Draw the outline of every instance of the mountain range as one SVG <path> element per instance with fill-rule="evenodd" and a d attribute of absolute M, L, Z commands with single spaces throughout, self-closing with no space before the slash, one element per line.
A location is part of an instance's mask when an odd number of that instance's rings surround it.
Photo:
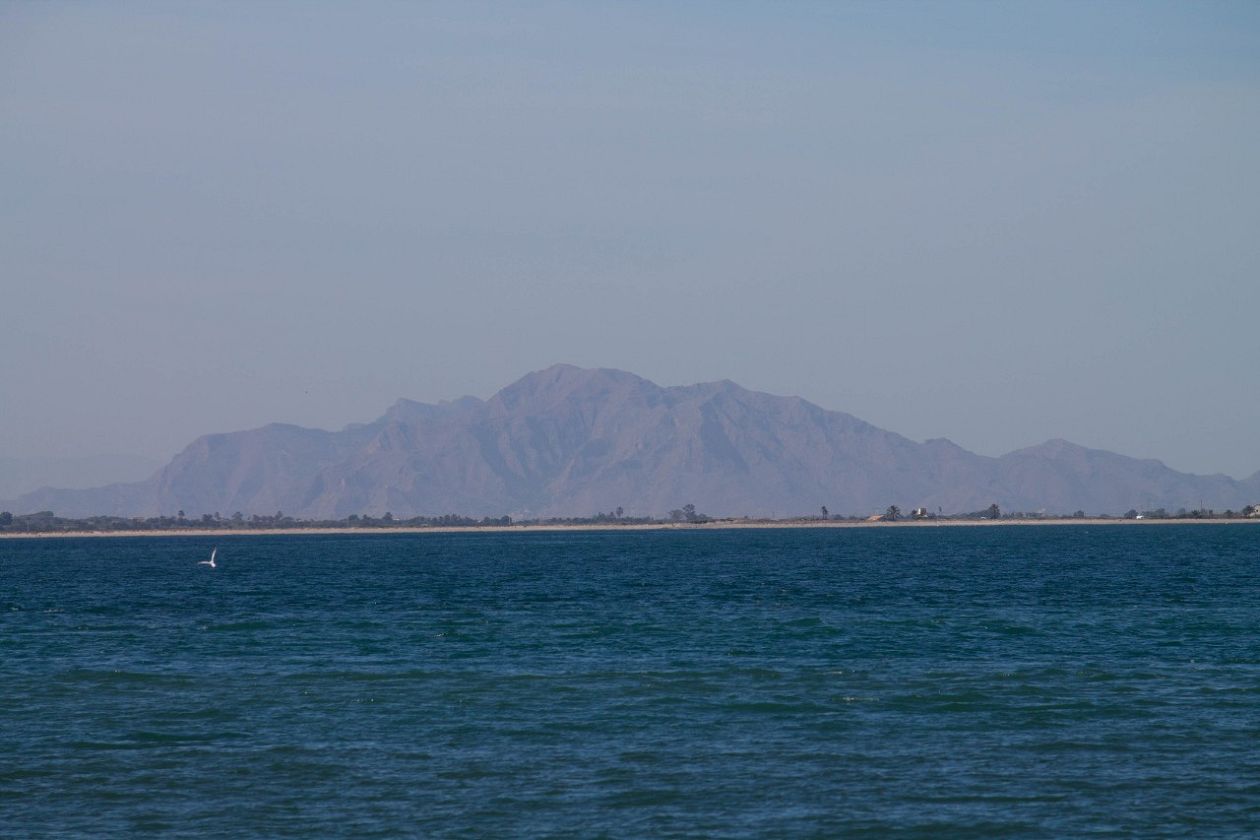
<path fill-rule="evenodd" d="M 805 400 L 750 391 L 728 381 L 665 388 L 627 372 L 558 365 L 527 375 L 486 400 L 469 397 L 433 405 L 401 399 L 375 421 L 332 432 L 284 424 L 200 437 L 147 480 L 88 489 L 41 489 L 0 505 L 17 514 L 51 509 L 61 516 L 230 513 L 287 515 L 314 519 L 341 518 L 351 514 L 438 515 L 585 516 L 622 507 L 627 515 L 658 515 L 690 503 L 709 515 L 812 515 L 825 505 L 834 513 L 860 514 L 883 511 L 889 505 L 958 512 L 980 510 L 995 502 L 1007 511 L 1118 513 L 1128 509 L 1237 508 L 1260 501 L 1260 471 L 1246 480 L 1179 473 L 1154 460 L 1137 459 L 1054 440 L 994 458 L 975 454 L 943 438 L 917 442 L 842 412 L 825 410 Z"/>

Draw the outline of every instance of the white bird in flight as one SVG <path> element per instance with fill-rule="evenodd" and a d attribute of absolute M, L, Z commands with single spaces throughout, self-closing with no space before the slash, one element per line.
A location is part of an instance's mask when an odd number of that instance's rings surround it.
<path fill-rule="evenodd" d="M 199 561 L 197 565 L 207 565 L 212 568 L 216 568 L 215 558 L 217 553 L 217 546 L 212 549 L 212 552 L 208 561 Z"/>

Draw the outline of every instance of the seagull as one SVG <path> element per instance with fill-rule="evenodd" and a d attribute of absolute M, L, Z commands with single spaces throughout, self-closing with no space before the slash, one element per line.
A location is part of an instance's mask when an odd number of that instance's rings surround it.
<path fill-rule="evenodd" d="M 216 568 L 215 557 L 217 553 L 217 546 L 212 549 L 212 552 L 208 561 L 199 561 L 197 565 L 207 565 L 212 568 Z"/>

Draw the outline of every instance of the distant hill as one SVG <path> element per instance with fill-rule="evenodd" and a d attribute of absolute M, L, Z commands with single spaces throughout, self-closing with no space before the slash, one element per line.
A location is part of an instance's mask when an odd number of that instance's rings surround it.
<path fill-rule="evenodd" d="M 919 443 L 841 412 L 828 411 L 799 398 L 751 392 L 729 381 L 665 388 L 626 372 L 559 365 L 528 375 L 486 400 L 468 398 L 434 405 L 401 400 L 375 421 L 334 432 L 274 424 L 259 429 L 200 437 L 149 480 L 81 490 L 43 489 L 0 505 L 18 514 L 50 509 L 64 516 L 230 513 L 284 514 L 306 518 L 339 518 L 356 513 L 546 516 L 588 515 L 621 507 L 629 514 L 661 514 L 690 502 L 710 515 L 811 515 L 824 504 L 834 513 L 869 513 L 894 505 L 958 512 L 980 510 L 995 502 L 1008 511 L 1120 513 L 1130 508 L 1237 508 L 1260 501 L 1260 472 L 1246 480 L 1179 473 L 1154 460 L 1140 460 L 1056 440 L 995 458 L 974 454 L 942 438 Z"/>
<path fill-rule="evenodd" d="M 122 455 L 95 455 L 76 457 L 0 457 L 0 498 L 9 498 L 47 486 L 78 488 L 95 487 L 107 481 L 139 480 L 152 474 L 163 465 L 158 461 L 138 456 Z"/>

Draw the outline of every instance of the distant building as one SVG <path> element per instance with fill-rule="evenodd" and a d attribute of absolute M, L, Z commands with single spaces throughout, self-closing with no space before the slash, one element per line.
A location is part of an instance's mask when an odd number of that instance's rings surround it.
<path fill-rule="evenodd" d="M 912 509 L 912 514 L 913 518 L 920 519 L 927 518 L 929 515 L 928 509 L 924 507 L 920 507 Z"/>

